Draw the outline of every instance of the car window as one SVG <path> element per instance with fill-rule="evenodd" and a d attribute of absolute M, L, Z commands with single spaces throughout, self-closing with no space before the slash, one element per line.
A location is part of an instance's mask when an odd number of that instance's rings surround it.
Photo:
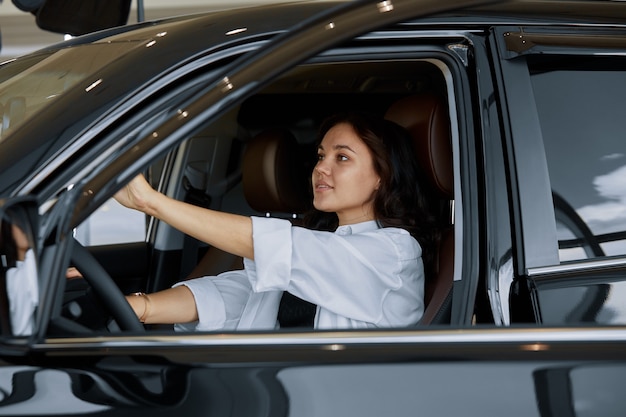
<path fill-rule="evenodd" d="M 75 229 L 75 237 L 83 246 L 94 246 L 125 243 L 138 242 L 144 241 L 146 236 L 146 216 L 139 212 L 126 209 L 113 199 L 111 199 L 101 206 L 88 218 Z"/>
<path fill-rule="evenodd" d="M 357 109 L 384 116 L 391 106 L 412 97 L 428 99 L 428 103 L 446 103 L 453 85 L 445 77 L 448 66 L 432 59 L 417 58 L 410 60 L 378 60 L 338 62 L 321 60 L 298 67 L 261 91 L 245 100 L 231 112 L 210 123 L 181 143 L 165 162 L 160 189 L 172 197 L 219 210 L 264 216 L 293 218 L 293 214 L 300 214 L 300 203 L 292 210 L 277 209 L 261 189 L 254 192 L 245 191 L 245 182 L 261 176 L 256 162 L 263 154 L 263 143 L 271 149 L 277 132 L 287 131 L 289 140 L 306 171 L 297 170 L 303 185 L 299 198 L 307 199 L 305 206 L 309 205 L 307 189 L 311 166 L 316 154 L 314 146 L 319 126 L 330 114 Z M 138 259 L 120 260 L 125 254 L 112 248 L 95 248 L 97 259 L 126 294 L 138 291 L 150 292 L 168 288 L 180 281 L 199 276 L 214 276 L 222 272 L 241 269 L 241 260 L 185 236 L 162 223 L 154 222 L 151 230 L 149 260 Z M 76 229 L 76 237 L 84 246 L 96 246 L 114 243 L 122 243 L 122 239 L 144 240 L 146 219 L 141 213 L 123 208 L 113 201 L 107 201 Z M 300 302 L 289 300 L 280 304 L 289 306 L 280 310 L 278 320 L 284 328 L 300 325 Z M 436 195 L 436 207 L 441 207 L 441 218 L 446 230 L 450 230 L 450 197 Z M 450 123 L 449 105 L 442 108 L 446 128 Z M 149 276 L 145 275 L 148 261 L 152 266 L 162 262 L 163 267 L 154 267 Z M 82 318 L 69 314 L 68 318 L 81 322 Z M 127 271 L 132 263 L 136 267 L 137 273 Z M 86 323 L 88 328 L 99 328 L 98 324 Z M 210 330 L 179 327 L 178 330 Z M 345 78 L 352 82 L 335 82 Z"/>
<path fill-rule="evenodd" d="M 626 63 L 624 59 L 594 57 L 593 61 L 580 57 L 576 59 L 531 59 L 529 63 L 533 90 L 537 106 L 545 149 L 554 203 L 560 262 L 626 254 L 626 147 L 626 120 L 624 116 L 626 108 Z"/>
<path fill-rule="evenodd" d="M 111 198 L 97 209 L 84 221 L 74 230 L 74 236 L 83 246 L 93 246 L 110 245 L 139 242 L 145 241 L 148 227 L 148 218 L 142 213 L 124 208 L 115 199 Z M 164 161 L 161 159 L 154 164 L 147 170 L 146 175 L 149 179 L 153 187 L 157 188 Z"/>
<path fill-rule="evenodd" d="M 165 171 L 170 172 L 169 183 L 176 182 L 172 195 L 176 198 L 215 209 L 239 213 L 300 220 L 310 203 L 307 188 L 316 153 L 315 148 L 319 126 L 330 115 L 347 111 L 360 110 L 383 117 L 393 106 L 398 114 L 408 114 L 406 123 L 410 123 L 421 114 L 410 111 L 418 106 L 436 105 L 446 101 L 453 86 L 444 77 L 449 68 L 442 62 L 429 59 L 375 60 L 372 55 L 368 61 L 327 62 L 323 59 L 297 67 L 258 93 L 244 101 L 234 112 L 209 125 L 179 148 L 177 157 Z M 181 238 L 176 231 L 160 223 L 154 245 L 155 251 L 174 252 L 182 250 L 180 276 L 171 273 L 156 279 L 164 284 L 159 288 L 166 288 L 183 279 L 201 276 L 210 276 L 241 267 L 241 261 L 187 237 Z M 295 301 L 282 299 L 278 320 L 284 328 L 301 325 L 300 305 Z M 273 161 L 274 157 L 259 157 L 275 147 L 285 150 L 287 141 L 292 142 L 289 161 L 298 160 L 292 166 L 278 157 L 272 170 L 263 161 Z M 432 203 L 441 208 L 441 227 L 451 232 L 449 197 L 437 194 Z M 272 189 L 263 181 L 270 175 L 263 172 L 287 172 L 291 174 L 273 178 L 280 186 L 281 199 L 275 202 L 266 190 Z M 293 189 L 281 180 L 287 177 L 298 186 L 299 193 L 287 193 Z M 446 131 L 451 121 L 445 105 L 442 109 Z M 198 330 L 194 327 L 178 326 L 178 330 Z M 259 187 L 257 192 L 251 192 L 252 185 Z"/>

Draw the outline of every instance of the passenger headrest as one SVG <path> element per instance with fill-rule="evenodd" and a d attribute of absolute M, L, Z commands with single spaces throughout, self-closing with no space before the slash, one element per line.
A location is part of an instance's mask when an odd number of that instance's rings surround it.
<path fill-rule="evenodd" d="M 453 167 L 449 116 L 445 102 L 442 98 L 431 94 L 409 96 L 401 99 L 392 104 L 385 114 L 385 118 L 398 124 L 408 130 L 413 139 L 417 160 L 435 189 L 445 198 L 450 200 L 454 198 Z"/>
<path fill-rule="evenodd" d="M 266 130 L 254 137 L 247 145 L 243 159 L 242 177 L 244 194 L 248 203 L 254 210 L 267 213 L 272 212 L 296 214 L 305 212 L 309 206 L 311 198 L 309 189 L 310 166 L 307 162 L 306 149 L 298 144 L 292 133 L 285 129 L 276 128 Z"/>

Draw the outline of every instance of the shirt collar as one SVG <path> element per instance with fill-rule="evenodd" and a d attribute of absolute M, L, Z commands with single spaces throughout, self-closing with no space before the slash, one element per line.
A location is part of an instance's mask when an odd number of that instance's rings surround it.
<path fill-rule="evenodd" d="M 348 225 L 344 225 L 340 226 L 336 229 L 335 233 L 342 236 L 360 233 L 362 233 L 379 229 L 380 227 L 379 223 L 375 220 L 370 220 L 372 221 L 367 221 L 359 223 Z"/>

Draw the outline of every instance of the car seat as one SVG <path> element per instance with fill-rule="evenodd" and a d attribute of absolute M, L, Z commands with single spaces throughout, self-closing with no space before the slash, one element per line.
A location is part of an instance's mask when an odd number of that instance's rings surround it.
<path fill-rule="evenodd" d="M 445 202 L 448 209 L 447 218 L 452 219 L 450 204 L 454 197 L 453 167 L 449 115 L 445 100 L 433 94 L 420 94 L 399 99 L 390 106 L 385 114 L 385 118 L 394 122 L 407 129 L 412 139 L 418 162 L 426 174 L 427 179 L 440 200 Z M 434 259 L 435 265 L 430 270 L 434 271 L 434 276 L 427 277 L 425 285 L 425 312 L 419 323 L 421 325 L 450 323 L 454 269 L 454 234 L 453 225 L 449 223 L 442 228 Z"/>
<path fill-rule="evenodd" d="M 254 137 L 247 146 L 244 154 L 242 168 L 242 177 L 244 194 L 247 202 L 254 210 L 264 213 L 272 213 L 280 216 L 301 214 L 308 210 L 311 199 L 309 182 L 314 154 L 307 155 L 307 149 L 303 146 L 298 144 L 295 137 L 289 130 L 281 128 L 271 128 L 263 131 Z"/>
<path fill-rule="evenodd" d="M 292 133 L 288 129 L 278 128 L 268 128 L 254 136 L 247 144 L 243 155 L 241 173 L 244 197 L 248 205 L 260 215 L 288 218 L 293 222 L 297 222 L 298 217 L 308 209 L 311 198 L 308 194 L 310 188 L 308 181 L 312 167 L 308 160 L 305 147 L 298 144 Z M 241 258 L 211 246 L 185 279 L 189 279 L 205 276 L 214 276 L 225 271 L 244 268 Z"/>
<path fill-rule="evenodd" d="M 245 199 L 252 209 L 267 216 L 289 219 L 293 223 L 299 223 L 301 214 L 308 210 L 311 200 L 309 179 L 315 154 L 305 146 L 299 145 L 294 136 L 289 130 L 281 128 L 271 128 L 263 131 L 250 140 L 244 152 L 242 164 L 242 182 Z M 312 327 L 315 313 L 315 305 L 285 292 L 281 300 L 278 317 L 281 328 L 292 327 Z M 189 275 L 187 279 L 203 276 L 213 276 L 225 271 L 244 267 L 241 258 L 211 247 Z"/>

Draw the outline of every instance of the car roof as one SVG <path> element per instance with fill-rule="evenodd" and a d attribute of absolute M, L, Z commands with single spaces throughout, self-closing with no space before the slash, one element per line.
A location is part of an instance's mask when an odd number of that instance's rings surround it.
<path fill-rule="evenodd" d="M 95 120 L 94 114 L 103 114 L 111 107 L 160 76 L 204 55 L 253 42 L 264 41 L 297 25 L 308 18 L 345 2 L 314 2 L 285 3 L 220 11 L 165 19 L 121 27 L 99 32 L 54 45 L 17 60 L 17 62 L 39 54 L 48 54 L 53 51 L 90 44 L 109 45 L 124 43 L 137 43 L 137 48 L 131 48 L 104 67 L 98 69 L 91 78 L 104 80 L 107 88 L 87 101 L 80 99 L 84 92 L 84 85 L 77 85 L 57 100 L 55 106 L 47 106 L 37 114 L 38 123 L 27 123 L 18 127 L 5 139 L 0 142 L 0 164 L 3 168 L 0 178 L 0 195 L 12 194 L 15 187 L 40 164 L 62 149 L 81 129 L 71 129 L 77 120 Z M 447 25 L 530 24 L 603 24 L 623 26 L 626 22 L 626 3 L 613 1 L 534 1 L 490 4 L 421 19 L 415 22 L 422 25 Z M 146 47 L 158 38 L 158 47 Z"/>

